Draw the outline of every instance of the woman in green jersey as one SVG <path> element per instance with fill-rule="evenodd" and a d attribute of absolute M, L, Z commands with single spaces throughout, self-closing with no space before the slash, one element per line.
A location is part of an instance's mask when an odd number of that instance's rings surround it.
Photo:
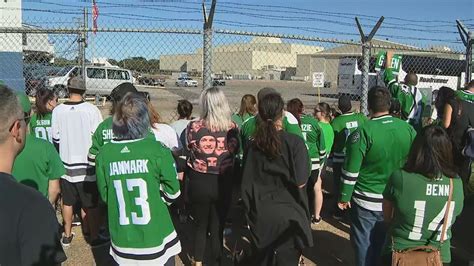
<path fill-rule="evenodd" d="M 257 111 L 256 106 L 256 97 L 250 94 L 247 94 L 242 97 L 241 102 L 240 108 L 238 112 L 233 114 L 232 117 L 232 121 L 237 124 L 238 127 L 240 128 L 245 120 L 255 115 Z"/>
<path fill-rule="evenodd" d="M 319 176 L 321 164 L 321 162 L 325 157 L 326 154 L 325 149 L 326 149 L 325 144 L 324 135 L 318 121 L 311 115 L 304 114 L 304 106 L 301 100 L 297 98 L 290 100 L 287 104 L 287 111 L 291 113 L 297 119 L 302 131 L 303 137 L 311 162 L 311 172 L 306 187 L 307 192 L 309 209 L 311 216 L 311 221 L 316 223 L 317 219 L 315 215 L 317 211 L 316 208 L 316 197 L 314 188 Z"/>
<path fill-rule="evenodd" d="M 52 143 L 51 125 L 52 113 L 58 102 L 58 98 L 53 91 L 45 88 L 37 91 L 36 96 L 36 100 L 35 105 L 36 109 L 36 113 L 32 115 L 29 126 L 30 128 L 30 133 L 36 137 L 46 140 Z"/>
<path fill-rule="evenodd" d="M 331 109 L 328 103 L 322 102 L 323 103 L 318 103 L 314 110 L 314 115 L 319 121 L 319 125 L 321 128 L 324 136 L 326 155 L 322 160 L 320 174 L 317 180 L 314 188 L 316 197 L 315 212 L 314 219 L 312 219 L 312 224 L 317 224 L 322 220 L 320 215 L 323 203 L 322 181 L 322 177 L 326 172 L 326 168 L 328 159 L 331 152 L 334 140 L 334 132 L 332 127 L 330 123 L 331 121 Z"/>
<path fill-rule="evenodd" d="M 451 261 L 450 248 L 451 226 L 463 208 L 463 192 L 462 181 L 458 176 L 453 162 L 452 145 L 445 130 L 438 126 L 428 126 L 415 139 L 405 165 L 402 169 L 394 172 L 391 176 L 384 192 L 383 209 L 385 221 L 391 224 L 386 240 L 385 255 L 386 266 L 391 264 L 390 254 L 392 250 L 400 251 L 415 247 L 428 245 L 440 250 L 443 263 L 448 265 Z M 446 233 L 441 236 L 451 185 L 453 186 L 452 199 L 447 212 L 447 222 Z M 441 244 L 441 237 L 445 241 Z"/>

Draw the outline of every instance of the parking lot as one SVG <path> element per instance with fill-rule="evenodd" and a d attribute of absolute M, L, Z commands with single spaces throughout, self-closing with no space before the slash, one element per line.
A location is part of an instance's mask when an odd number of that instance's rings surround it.
<path fill-rule="evenodd" d="M 226 86 L 219 86 L 224 92 L 229 102 L 230 106 L 233 111 L 237 111 L 239 107 L 242 96 L 246 94 L 251 94 L 256 95 L 259 90 L 264 87 L 272 87 L 282 94 L 285 101 L 289 100 L 296 97 L 300 98 L 303 102 L 306 108 L 306 112 L 310 113 L 312 109 L 319 101 L 329 103 L 331 106 L 337 104 L 337 92 L 327 89 L 321 91 L 321 97 L 318 97 L 318 89 L 312 88 L 310 82 L 290 81 L 249 80 L 226 80 Z M 194 115 L 197 116 L 199 112 L 198 102 L 202 87 L 202 80 L 198 80 L 199 84 L 198 87 L 177 87 L 172 80 L 167 80 L 165 87 L 154 87 L 138 85 L 138 89 L 142 91 L 146 91 L 150 93 L 151 99 L 156 108 L 160 113 L 164 122 L 169 122 L 177 118 L 175 110 L 178 100 L 182 99 L 186 99 L 193 103 L 195 107 Z M 354 107 L 358 109 L 358 103 L 354 102 Z"/>

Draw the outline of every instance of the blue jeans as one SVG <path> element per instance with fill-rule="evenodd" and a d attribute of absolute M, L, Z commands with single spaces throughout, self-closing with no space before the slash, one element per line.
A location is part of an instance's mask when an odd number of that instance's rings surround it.
<path fill-rule="evenodd" d="M 383 220 L 383 211 L 371 211 L 361 207 L 352 201 L 351 204 L 350 214 L 351 218 L 351 233 L 350 238 L 355 251 L 356 263 L 357 266 L 374 266 L 379 265 L 382 250 L 385 240 L 387 230 Z"/>

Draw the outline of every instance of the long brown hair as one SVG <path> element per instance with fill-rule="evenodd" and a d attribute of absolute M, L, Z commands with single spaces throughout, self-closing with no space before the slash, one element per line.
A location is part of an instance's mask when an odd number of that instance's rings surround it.
<path fill-rule="evenodd" d="M 297 120 L 299 125 L 301 125 L 301 116 L 303 112 L 304 108 L 304 106 L 302 102 L 299 98 L 294 98 L 287 102 L 287 111 L 291 113 Z"/>
<path fill-rule="evenodd" d="M 263 152 L 266 156 L 272 159 L 276 158 L 281 154 L 280 151 L 281 143 L 275 123 L 282 118 L 283 113 L 284 103 L 282 97 L 278 94 L 273 93 L 265 96 L 258 104 L 257 127 L 255 135 L 254 142 L 257 148 Z"/>
<path fill-rule="evenodd" d="M 47 107 L 48 102 L 56 97 L 55 93 L 52 90 L 44 88 L 37 91 L 35 98 L 36 98 L 35 102 L 36 112 L 38 116 L 38 117 L 42 117 L 51 112 Z"/>
<path fill-rule="evenodd" d="M 255 106 L 256 104 L 256 97 L 250 94 L 247 94 L 242 97 L 240 107 L 238 114 L 241 116 L 248 114 L 255 115 L 256 111 L 257 111 Z"/>
<path fill-rule="evenodd" d="M 458 175 L 453 160 L 453 150 L 451 142 L 448 135 L 444 129 L 439 126 L 428 126 L 422 130 L 421 134 L 417 135 L 413 143 L 406 163 L 404 167 L 404 171 L 417 173 L 432 179 L 439 178 L 443 175 L 451 178 Z"/>
<path fill-rule="evenodd" d="M 324 117 L 329 121 L 333 120 L 332 119 L 331 114 L 331 108 L 329 104 L 324 102 L 321 102 L 320 104 L 319 102 L 315 108 L 315 113 L 317 109 L 318 110 L 319 110 Z"/>

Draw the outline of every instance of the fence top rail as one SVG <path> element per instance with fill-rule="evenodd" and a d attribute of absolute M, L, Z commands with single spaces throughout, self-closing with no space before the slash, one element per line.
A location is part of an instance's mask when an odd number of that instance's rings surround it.
<path fill-rule="evenodd" d="M 361 45 L 361 43 L 357 41 L 332 39 L 326 38 L 313 37 L 302 35 L 283 34 L 273 33 L 258 32 L 242 31 L 233 30 L 219 29 L 214 29 L 215 34 L 216 33 L 232 35 L 254 36 L 257 37 L 273 37 L 277 38 L 297 40 L 310 41 L 322 42 L 342 44 L 355 45 Z"/>
<path fill-rule="evenodd" d="M 379 49 L 392 50 L 404 51 L 413 52 L 423 52 L 437 54 L 447 54 L 458 55 L 462 55 L 466 54 L 464 52 L 448 50 L 435 49 L 425 48 L 421 48 L 413 46 L 404 46 L 403 44 L 385 45 L 376 44 L 372 44 L 371 43 L 370 48 L 374 49 L 375 48 Z"/>
<path fill-rule="evenodd" d="M 242 31 L 222 29 L 214 29 L 214 32 L 220 34 L 247 36 L 264 37 L 272 37 L 284 39 L 307 41 L 321 42 L 337 44 L 362 46 L 361 41 L 344 40 L 314 37 L 310 36 L 273 33 L 260 32 Z M 93 28 L 71 27 L 48 28 L 24 27 L 0 27 L 0 33 L 15 33 L 48 34 L 78 34 L 85 31 L 88 32 L 94 32 Z M 200 35 L 204 33 L 201 29 L 169 28 L 98 28 L 95 32 L 122 33 L 160 33 L 181 34 Z M 465 52 L 437 49 L 422 48 L 403 44 L 376 44 L 370 43 L 370 48 L 388 49 L 410 51 L 444 54 L 450 54 L 463 55 Z"/>
<path fill-rule="evenodd" d="M 91 28 L 86 28 L 86 29 L 74 27 L 54 28 L 39 28 L 17 27 L 0 27 L 0 33 L 19 33 L 58 34 L 62 34 L 71 33 L 76 34 L 80 33 L 84 31 L 89 32 L 95 31 Z M 164 33 L 187 34 L 195 34 L 197 35 L 202 34 L 202 30 L 196 29 L 189 29 L 167 28 L 154 28 L 150 29 L 142 28 L 143 29 L 135 28 L 98 28 L 95 32 L 130 33 Z"/>

